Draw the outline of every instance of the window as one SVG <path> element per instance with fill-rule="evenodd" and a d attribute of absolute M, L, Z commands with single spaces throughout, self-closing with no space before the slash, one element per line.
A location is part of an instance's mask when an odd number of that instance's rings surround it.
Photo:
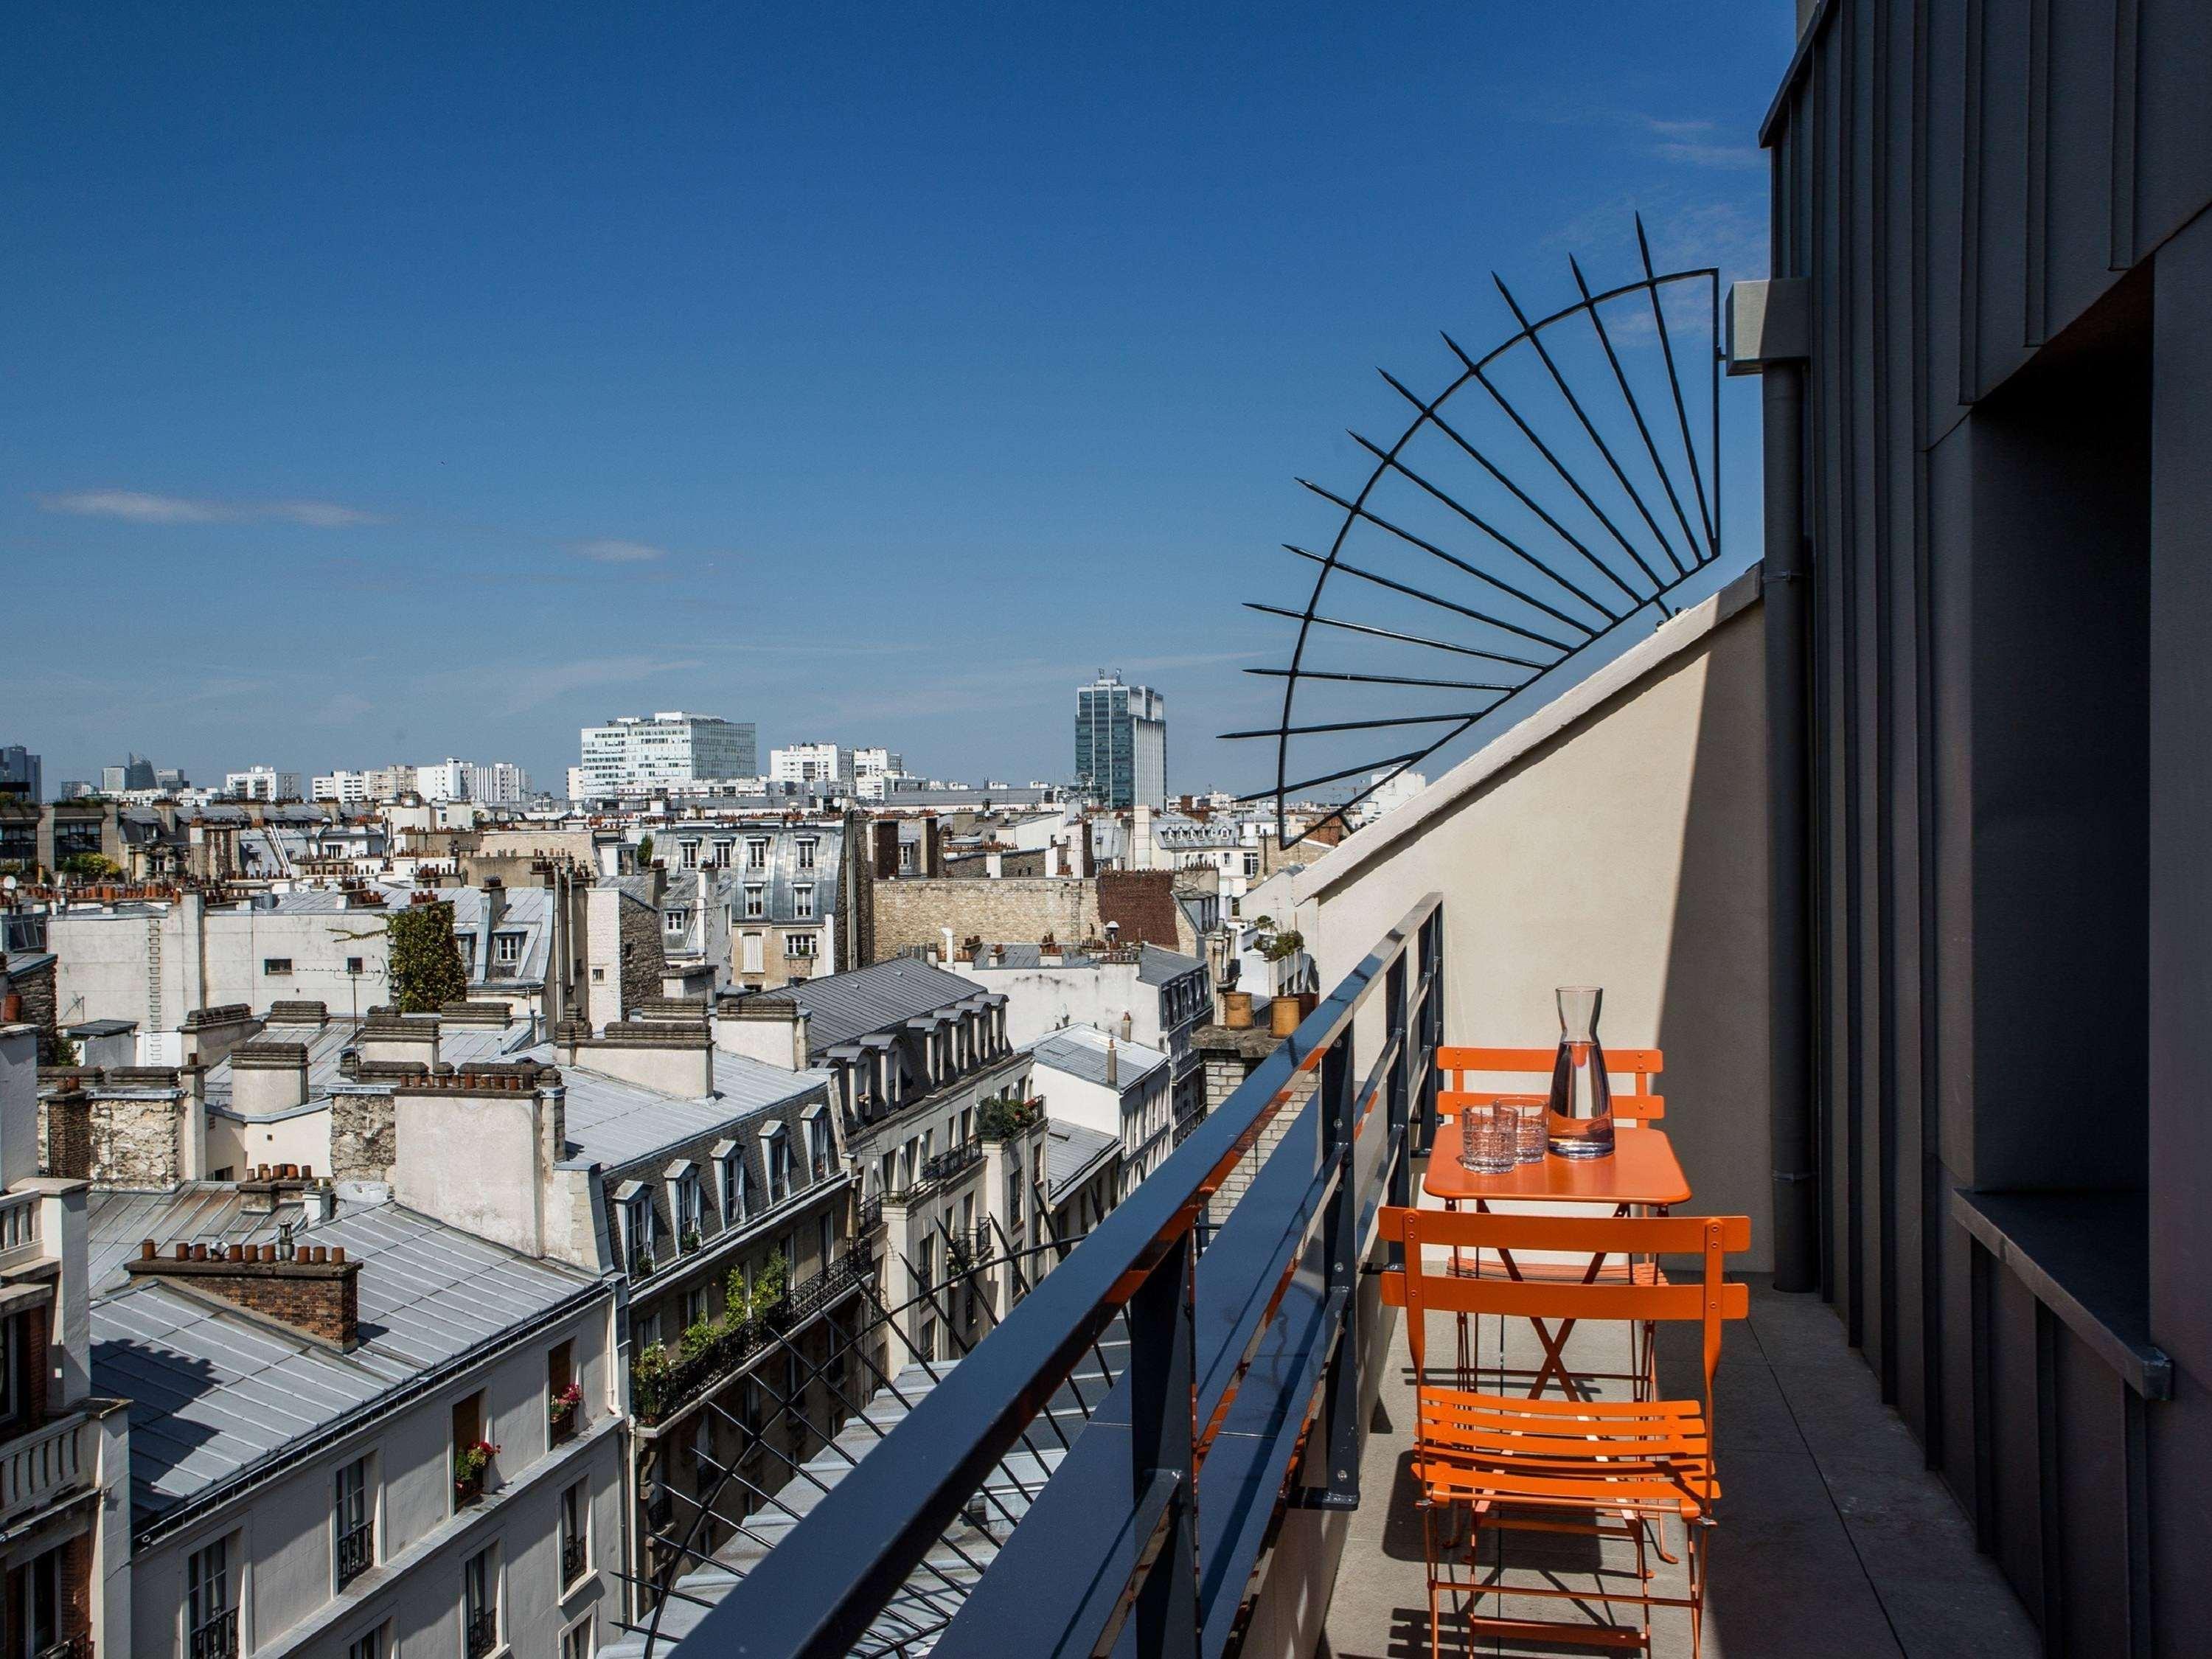
<path fill-rule="evenodd" d="M 763 971 L 763 935 L 757 932 L 749 932 L 743 934 L 741 943 L 741 973 L 757 974 Z"/>
<path fill-rule="evenodd" d="M 659 1312 L 655 1310 L 640 1315 L 633 1320 L 632 1340 L 634 1352 L 642 1353 L 660 1343 L 660 1324 Z"/>
<path fill-rule="evenodd" d="M 350 976 L 358 977 L 365 972 L 364 958 L 358 957 L 348 957 L 346 960 L 346 973 Z"/>
<path fill-rule="evenodd" d="M 61 1641 L 61 1581 L 62 1550 L 58 1548 L 44 1553 L 12 1574 L 15 1582 L 10 1589 L 19 1610 L 16 1617 L 22 1644 L 19 1650 L 35 1656 L 46 1654 Z"/>
<path fill-rule="evenodd" d="M 829 1138 L 825 1119 L 818 1111 L 811 1111 L 803 1121 L 811 1180 L 816 1183 L 829 1178 Z"/>
<path fill-rule="evenodd" d="M 777 1125 L 777 1131 L 766 1139 L 769 1200 L 779 1203 L 790 1196 L 791 1189 L 790 1152 L 786 1137 Z"/>
<path fill-rule="evenodd" d="M 686 908 L 672 907 L 664 912 L 665 932 L 672 935 L 680 935 L 685 932 L 690 923 L 690 913 Z"/>
<path fill-rule="evenodd" d="M 237 1611 L 228 1567 L 229 1538 L 216 1540 L 191 1554 L 187 1560 L 185 1627 L 187 1659 L 233 1659 L 239 1650 Z"/>
<path fill-rule="evenodd" d="M 454 1401 L 451 1413 L 453 1505 L 456 1512 L 477 1501 L 483 1494 L 491 1448 L 485 1435 L 483 1408 L 483 1396 L 479 1392 Z"/>
<path fill-rule="evenodd" d="M 291 975 L 294 971 L 292 959 L 283 957 L 269 957 L 263 960 L 262 970 L 265 976 L 280 976 Z"/>
<path fill-rule="evenodd" d="M 463 1568 L 464 1650 L 468 1659 L 481 1659 L 498 1647 L 498 1573 L 494 1547 L 488 1547 L 468 1559 Z"/>
<path fill-rule="evenodd" d="M 627 1200 L 622 1207 L 626 1251 L 625 1265 L 635 1276 L 651 1271 L 656 1250 L 656 1217 L 652 1200 L 652 1188 L 647 1185 Z"/>
<path fill-rule="evenodd" d="M 494 936 L 493 960 L 495 966 L 512 968 L 520 963 L 523 951 L 524 935 L 520 933 L 501 932 Z"/>
<path fill-rule="evenodd" d="M 1243 873 L 1247 879 L 1255 878 L 1259 876 L 1261 858 L 1257 850 L 1248 850 L 1243 853 Z"/>
<path fill-rule="evenodd" d="M 561 1641 L 560 1659 L 591 1659 L 593 1652 L 593 1619 L 587 1617 L 563 1632 Z"/>
<path fill-rule="evenodd" d="M 675 1180 L 672 1188 L 678 1249 L 699 1249 L 702 1243 L 703 1224 L 702 1196 L 697 1181 L 693 1176 L 687 1174 Z"/>
<path fill-rule="evenodd" d="M 817 866 L 817 840 L 811 837 L 802 837 L 796 842 L 798 869 L 803 872 L 812 872 Z"/>
<path fill-rule="evenodd" d="M 581 1392 L 575 1372 L 573 1342 L 562 1342 L 549 1350 L 547 1365 L 547 1401 L 550 1445 L 558 1445 L 574 1434 L 581 1415 Z"/>
<path fill-rule="evenodd" d="M 580 1481 L 567 1488 L 562 1494 L 560 1515 L 560 1581 L 564 1589 L 575 1584 L 586 1573 L 588 1567 L 588 1494 L 586 1484 Z"/>
<path fill-rule="evenodd" d="M 683 1297 L 683 1314 L 684 1328 L 687 1331 L 696 1326 L 705 1324 L 709 1317 L 707 1290 L 702 1285 L 685 1290 Z"/>
<path fill-rule="evenodd" d="M 725 1228 L 744 1218 L 747 1206 L 746 1175 L 741 1151 L 733 1147 L 720 1158 L 721 1200 Z"/>
<path fill-rule="evenodd" d="M 766 915 L 765 887 L 758 884 L 747 884 L 744 889 L 744 916 L 748 919 L 759 919 Z"/>
<path fill-rule="evenodd" d="M 788 958 L 813 959 L 817 954 L 817 935 L 812 932 L 787 933 L 784 937 L 785 954 Z"/>
<path fill-rule="evenodd" d="M 389 1624 L 380 1624 L 351 1642 L 347 1648 L 347 1659 L 390 1659 Z"/>
<path fill-rule="evenodd" d="M 731 863 L 733 842 L 726 839 L 719 839 L 714 842 L 713 868 L 728 868 Z"/>
<path fill-rule="evenodd" d="M 746 844 L 745 869 L 751 871 L 762 871 L 767 867 L 767 857 L 769 842 L 766 838 L 748 838 Z"/>
<path fill-rule="evenodd" d="M 713 1490 L 720 1473 L 714 1454 L 711 1413 L 702 1412 L 695 1419 L 691 1449 L 694 1468 L 695 1493 L 703 1503 Z"/>
<path fill-rule="evenodd" d="M 334 1510 L 335 1571 L 337 1587 L 342 1590 L 374 1562 L 374 1505 L 370 1480 L 369 1458 L 364 1456 L 343 1467 L 337 1474 Z"/>
<path fill-rule="evenodd" d="M 813 886 L 809 883 L 793 885 L 793 890 L 794 918 L 799 920 L 811 919 L 815 915 Z"/>

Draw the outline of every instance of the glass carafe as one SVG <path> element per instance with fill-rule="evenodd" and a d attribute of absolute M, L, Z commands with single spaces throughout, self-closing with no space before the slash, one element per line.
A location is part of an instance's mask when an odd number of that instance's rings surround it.
<path fill-rule="evenodd" d="M 1614 1151 L 1614 1127 L 1605 1059 L 1596 1032 L 1603 992 L 1597 987 L 1565 987 L 1555 992 L 1561 1032 L 1549 1097 L 1548 1148 L 1553 1156 L 1580 1159 L 1610 1156 Z"/>

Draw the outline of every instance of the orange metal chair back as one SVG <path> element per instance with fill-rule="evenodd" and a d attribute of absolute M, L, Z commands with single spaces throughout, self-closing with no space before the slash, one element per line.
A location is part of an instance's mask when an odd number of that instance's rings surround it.
<path fill-rule="evenodd" d="M 1426 1376 L 1425 1316 L 1430 1311 L 1534 1319 L 1698 1322 L 1703 1328 L 1703 1401 L 1706 1422 L 1711 1423 L 1712 1380 L 1726 1321 L 1748 1316 L 1747 1286 L 1724 1278 L 1725 1256 L 1749 1249 L 1750 1224 L 1747 1217 L 1565 1217 L 1498 1214 L 1390 1206 L 1381 1212 L 1380 1229 L 1384 1240 L 1402 1244 L 1404 1266 L 1387 1270 L 1382 1278 L 1382 1300 L 1407 1310 L 1408 1340 L 1417 1380 Z M 1692 1281 L 1652 1285 L 1522 1280 L 1462 1275 L 1424 1258 L 1429 1246 L 1471 1250 L 1697 1255 L 1703 1272 Z"/>
<path fill-rule="evenodd" d="M 1437 1064 L 1441 1074 L 1437 1109 L 1451 1111 L 1504 1098 L 1526 1098 L 1526 1094 L 1469 1084 L 1465 1074 L 1528 1075 L 1542 1079 L 1542 1086 L 1526 1092 L 1547 1093 L 1556 1057 L 1557 1048 L 1443 1046 L 1437 1052 Z M 1663 1054 L 1659 1048 L 1606 1048 L 1607 1077 L 1628 1084 L 1611 1097 L 1615 1118 L 1632 1123 L 1651 1122 L 1664 1116 L 1665 1099 L 1653 1091 L 1652 1079 L 1664 1069 Z"/>

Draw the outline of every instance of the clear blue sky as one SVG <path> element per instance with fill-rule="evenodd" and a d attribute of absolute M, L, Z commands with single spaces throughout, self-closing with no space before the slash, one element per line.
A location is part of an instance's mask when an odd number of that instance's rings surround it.
<path fill-rule="evenodd" d="M 1662 258 L 1763 268 L 1765 173 L 1753 131 L 1791 45 L 1789 0 L 1622 4 L 891 4 L 860 6 L 14 6 L 0 28 L 0 273 L 8 390 L 0 522 L 12 613 L 0 737 L 44 752 L 49 787 L 137 750 L 198 780 L 261 760 L 301 771 L 443 757 L 516 758 L 556 790 L 582 722 L 677 706 L 758 721 L 762 741 L 887 741 L 934 775 L 1064 776 L 1072 768 L 1072 686 L 1106 665 L 1167 694 L 1172 786 L 1257 785 L 1269 758 L 1211 734 L 1267 720 L 1267 689 L 1237 671 L 1283 655 L 1283 627 L 1237 608 L 1302 580 L 1277 544 L 1315 532 L 1315 506 L 1291 481 L 1362 476 L 1344 428 L 1403 425 L 1373 367 L 1436 380 L 1441 327 L 1467 343 L 1504 332 L 1492 268 L 1540 302 L 1561 300 L 1570 248 L 1625 275 L 1632 208 L 1644 210 Z"/>

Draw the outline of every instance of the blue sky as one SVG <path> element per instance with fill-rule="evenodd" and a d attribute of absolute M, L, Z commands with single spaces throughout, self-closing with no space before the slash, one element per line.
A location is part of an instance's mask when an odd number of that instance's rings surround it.
<path fill-rule="evenodd" d="M 1763 269 L 1765 170 L 1753 135 L 1791 45 L 1787 3 L 1544 6 L 1420 0 L 1401 5 L 14 7 L 0 69 L 0 272 L 9 398 L 0 465 L 0 547 L 16 605 L 0 736 L 44 752 L 49 786 L 137 750 L 200 779 L 261 760 L 301 771 L 443 757 L 515 758 L 556 789 L 586 721 L 677 706 L 758 721 L 762 741 L 886 741 L 937 776 L 1063 777 L 1072 767 L 1072 686 L 1104 665 L 1167 694 L 1172 787 L 1256 786 L 1269 758 L 1212 734 L 1267 720 L 1269 689 L 1238 671 L 1283 659 L 1286 632 L 1237 601 L 1291 595 L 1302 580 L 1278 544 L 1325 532 L 1294 476 L 1355 484 L 1364 471 L 1344 428 L 1404 425 L 1376 364 L 1422 384 L 1443 374 L 1439 328 L 1471 344 L 1506 332 L 1492 268 L 1540 304 L 1562 301 L 1571 249 L 1602 279 L 1626 276 L 1639 208 L 1662 261 Z"/>

